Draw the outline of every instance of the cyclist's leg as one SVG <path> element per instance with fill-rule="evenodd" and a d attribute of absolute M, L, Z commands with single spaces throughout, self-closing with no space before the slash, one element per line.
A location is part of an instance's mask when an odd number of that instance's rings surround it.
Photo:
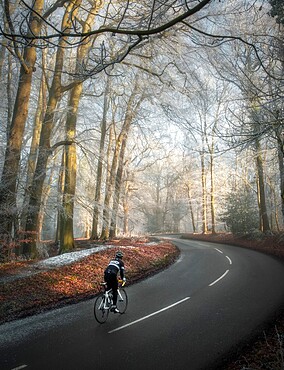
<path fill-rule="evenodd" d="M 113 301 L 113 305 L 116 306 L 117 300 L 117 294 L 118 284 L 117 277 L 115 273 L 106 273 L 105 275 L 105 279 L 107 283 L 107 287 L 108 289 L 112 289 Z"/>
<path fill-rule="evenodd" d="M 113 279 L 112 284 L 113 300 L 113 305 L 116 306 L 117 304 L 117 300 L 118 292 L 117 294 L 118 285 L 117 276 L 113 274 L 112 281 Z"/>

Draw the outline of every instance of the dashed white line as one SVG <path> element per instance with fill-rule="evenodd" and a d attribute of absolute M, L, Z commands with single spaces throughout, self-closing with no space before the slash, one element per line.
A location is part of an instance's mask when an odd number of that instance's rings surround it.
<path fill-rule="evenodd" d="M 226 270 L 226 272 L 216 280 L 210 284 L 208 285 L 211 286 L 212 286 L 225 277 L 229 271 L 230 270 Z"/>
<path fill-rule="evenodd" d="M 223 254 L 223 251 L 219 250 L 218 248 L 214 248 L 215 250 L 222 254 Z"/>
<path fill-rule="evenodd" d="M 143 317 L 139 319 L 122 326 L 112 330 L 108 332 L 110 334 L 114 332 L 118 331 L 135 324 L 149 318 L 162 312 L 169 309 L 190 299 L 190 297 L 187 297 L 177 302 L 153 313 Z"/>
<path fill-rule="evenodd" d="M 25 365 L 21 365 L 10 370 L 19 370 L 27 367 L 27 365 L 23 364 Z"/>
<path fill-rule="evenodd" d="M 229 261 L 230 265 L 232 265 L 232 259 L 231 261 L 230 257 L 226 256 L 226 257 Z"/>

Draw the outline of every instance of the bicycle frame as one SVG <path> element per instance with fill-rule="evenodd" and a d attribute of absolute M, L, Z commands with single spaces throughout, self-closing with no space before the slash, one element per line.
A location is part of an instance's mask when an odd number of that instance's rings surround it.
<path fill-rule="evenodd" d="M 94 315 L 97 321 L 102 324 L 107 320 L 109 313 L 113 310 L 111 310 L 113 303 L 113 289 L 107 289 L 107 285 L 106 282 L 101 283 L 102 291 L 95 300 L 94 307 Z M 124 288 L 125 282 L 119 280 L 119 285 L 117 291 L 117 307 L 118 311 L 114 309 L 114 313 L 118 312 L 122 314 L 126 311 L 128 304 L 128 297 L 126 292 Z"/>
<path fill-rule="evenodd" d="M 104 298 L 101 302 L 100 307 L 99 305 L 99 309 L 102 309 L 109 310 L 111 306 L 112 302 L 112 296 L 110 296 L 110 295 L 112 291 L 112 289 L 108 289 L 110 290 L 105 290 L 104 294 Z"/>
<path fill-rule="evenodd" d="M 99 307 L 99 309 L 102 309 L 109 310 L 112 304 L 112 289 L 107 290 L 106 287 L 106 285 L 105 285 L 104 298 L 101 303 Z M 120 292 L 119 286 L 117 290 L 118 298 L 121 301 L 123 301 L 123 298 Z M 125 283 L 124 283 L 120 286 L 124 286 Z"/>

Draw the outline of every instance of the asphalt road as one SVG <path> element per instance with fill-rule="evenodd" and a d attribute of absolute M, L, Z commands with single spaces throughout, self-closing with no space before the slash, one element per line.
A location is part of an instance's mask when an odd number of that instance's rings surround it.
<path fill-rule="evenodd" d="M 137 284 L 127 287 L 129 298 L 128 310 L 124 315 L 110 314 L 107 322 L 101 325 L 96 322 L 93 316 L 93 300 L 84 302 L 6 324 L 0 325 L 0 369 L 73 370 L 100 370 L 116 368 L 125 370 L 174 369 L 220 369 L 220 361 L 241 343 L 251 336 L 260 326 L 284 301 L 284 265 L 276 259 L 254 251 L 235 247 L 195 241 L 173 240 L 181 250 L 181 257 L 174 265 L 162 272 Z"/>

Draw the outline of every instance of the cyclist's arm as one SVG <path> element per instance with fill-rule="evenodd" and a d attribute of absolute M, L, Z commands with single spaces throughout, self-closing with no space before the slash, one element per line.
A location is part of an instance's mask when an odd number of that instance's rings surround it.
<path fill-rule="evenodd" d="M 124 279 L 125 277 L 125 271 L 124 264 L 122 261 L 120 264 L 120 275 L 121 279 Z"/>

